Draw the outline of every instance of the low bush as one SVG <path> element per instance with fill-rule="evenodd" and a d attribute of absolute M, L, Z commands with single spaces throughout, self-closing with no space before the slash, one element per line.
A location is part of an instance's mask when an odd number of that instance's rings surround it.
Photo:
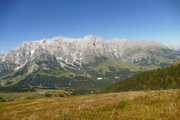
<path fill-rule="evenodd" d="M 45 94 L 45 97 L 51 97 L 53 95 L 51 94 Z"/>
<path fill-rule="evenodd" d="M 60 97 L 66 97 L 64 95 L 60 93 L 59 96 Z"/>

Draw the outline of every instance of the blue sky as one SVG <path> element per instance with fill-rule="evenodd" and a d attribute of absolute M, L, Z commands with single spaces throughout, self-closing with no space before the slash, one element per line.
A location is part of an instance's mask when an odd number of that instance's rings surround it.
<path fill-rule="evenodd" d="M 109 40 L 113 38 L 118 38 L 122 39 L 125 38 L 130 40 L 153 39 L 166 45 L 180 45 L 180 0 L 0 0 L 0 54 L 8 52 L 9 49 L 14 49 L 15 46 L 20 46 L 23 41 L 30 41 L 39 40 L 45 38 L 52 38 L 56 36 L 64 36 L 70 38 L 82 38 L 87 35 L 93 35 L 101 37 L 105 40 Z"/>

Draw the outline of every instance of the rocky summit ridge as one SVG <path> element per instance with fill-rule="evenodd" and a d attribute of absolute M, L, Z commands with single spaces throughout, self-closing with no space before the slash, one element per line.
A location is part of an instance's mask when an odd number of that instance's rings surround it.
<path fill-rule="evenodd" d="M 57 65 L 57 60 L 60 60 L 65 62 L 69 64 L 73 64 L 75 62 L 88 64 L 87 63 L 93 62 L 95 61 L 93 57 L 91 56 L 104 56 L 108 58 L 113 59 L 124 62 L 130 62 L 141 60 L 141 58 L 144 58 L 151 57 L 151 51 L 155 51 L 158 49 L 168 49 L 166 46 L 153 40 L 128 41 L 127 39 L 123 39 L 113 38 L 115 39 L 105 41 L 103 38 L 92 35 L 88 35 L 83 38 L 76 38 L 78 39 L 63 37 L 64 36 L 56 37 L 55 37 L 51 39 L 44 39 L 36 41 L 25 42 L 24 41 L 20 47 L 15 47 L 15 49 L 14 50 L 10 50 L 6 53 L 4 54 L 0 54 L 0 73 L 6 70 L 12 71 L 20 68 L 24 65 L 29 61 L 32 61 L 38 57 L 38 59 L 47 59 L 56 63 Z"/>

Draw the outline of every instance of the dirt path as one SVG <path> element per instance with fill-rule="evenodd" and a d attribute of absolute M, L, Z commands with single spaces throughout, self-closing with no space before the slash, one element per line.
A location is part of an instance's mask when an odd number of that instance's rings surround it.
<path fill-rule="evenodd" d="M 43 91 L 39 92 L 39 94 L 44 94 L 45 93 L 44 89 Z"/>
<path fill-rule="evenodd" d="M 29 95 L 25 96 L 21 99 L 22 101 L 24 98 L 32 95 L 37 93 L 39 92 L 36 92 Z"/>
<path fill-rule="evenodd" d="M 32 95 L 37 93 L 39 92 L 36 92 L 29 95 L 25 96 L 21 99 L 22 101 L 24 98 Z M 41 91 L 40 90 L 39 94 L 44 94 L 45 92 L 45 90 Z"/>

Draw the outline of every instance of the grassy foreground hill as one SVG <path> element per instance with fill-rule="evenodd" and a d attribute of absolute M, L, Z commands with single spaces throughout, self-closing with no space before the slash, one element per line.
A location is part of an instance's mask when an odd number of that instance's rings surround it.
<path fill-rule="evenodd" d="M 131 91 L 148 90 L 152 90 L 169 89 L 176 89 L 180 87 L 180 62 L 175 62 L 177 63 L 172 64 L 169 66 L 162 68 L 158 68 L 157 70 L 153 70 L 140 73 L 133 76 L 124 80 L 118 82 L 112 85 L 107 87 L 99 92 L 101 93 L 118 92 Z"/>
<path fill-rule="evenodd" d="M 180 89 L 176 89 L 172 90 L 147 91 L 125 92 L 117 93 L 97 94 L 80 96 L 66 97 L 42 98 L 26 100 L 21 100 L 17 101 L 7 102 L 0 103 L 0 120 L 18 119 L 22 119 L 24 120 L 28 119 L 37 120 L 42 120 L 46 119 L 51 120 L 62 120 L 79 119 L 83 120 L 92 119 L 103 119 L 107 120 L 112 119 L 136 119 L 140 120 L 145 119 L 161 119 L 165 120 L 174 119 L 179 119 L 180 115 Z"/>

